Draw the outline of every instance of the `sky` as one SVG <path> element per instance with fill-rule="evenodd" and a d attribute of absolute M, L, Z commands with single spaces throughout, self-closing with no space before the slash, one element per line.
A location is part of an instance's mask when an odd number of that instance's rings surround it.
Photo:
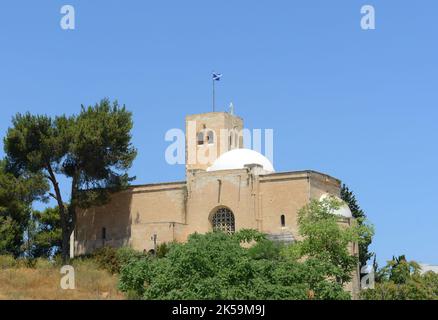
<path fill-rule="evenodd" d="M 211 71 L 216 70 L 224 75 L 216 87 L 217 109 L 224 110 L 233 102 L 236 114 L 244 118 L 246 128 L 274 129 L 274 166 L 276 171 L 317 170 L 341 179 L 355 194 L 376 232 L 371 248 L 381 264 L 395 255 L 406 254 L 408 258 L 423 263 L 438 264 L 438 206 L 437 195 L 438 81 L 437 2 L 433 0 L 413 1 L 388 0 L 382 1 L 333 0 L 213 1 L 209 0 L 117 1 L 104 0 L 84 1 L 43 1 L 3 0 L 0 5 L 0 134 L 4 135 L 16 112 L 55 115 L 79 113 L 81 104 L 92 105 L 105 97 L 123 104 L 133 113 L 134 124 L 132 141 L 139 153 L 129 173 L 136 176 L 135 184 L 184 180 L 184 165 L 168 165 L 164 156 L 168 143 L 163 136 L 171 128 L 184 128 L 184 115 L 211 111 Z M 62 5 L 71 4 L 75 10 L 75 30 L 63 30 L 60 25 Z M 375 30 L 361 30 L 362 5 L 373 5 L 375 9 Z M 68 194 L 67 180 L 62 182 L 63 193 Z M 0 157 L 5 156 L 1 147 Z"/>

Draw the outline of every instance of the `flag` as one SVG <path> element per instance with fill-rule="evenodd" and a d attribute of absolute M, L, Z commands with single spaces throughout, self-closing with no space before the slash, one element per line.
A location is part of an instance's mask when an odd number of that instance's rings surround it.
<path fill-rule="evenodd" d="M 222 74 L 217 73 L 213 73 L 212 76 L 213 76 L 213 80 L 218 81 L 219 81 L 222 76 Z"/>

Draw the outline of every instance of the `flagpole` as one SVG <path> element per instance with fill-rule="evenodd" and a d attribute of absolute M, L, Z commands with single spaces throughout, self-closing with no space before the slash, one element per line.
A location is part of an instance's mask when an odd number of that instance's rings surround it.
<path fill-rule="evenodd" d="M 215 81 L 214 77 L 212 77 L 212 81 L 213 97 L 213 112 L 215 112 Z"/>

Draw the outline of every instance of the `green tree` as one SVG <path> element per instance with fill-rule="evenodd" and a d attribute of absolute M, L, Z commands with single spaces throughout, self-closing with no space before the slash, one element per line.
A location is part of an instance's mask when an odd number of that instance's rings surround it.
<path fill-rule="evenodd" d="M 299 227 L 303 239 L 287 246 L 268 240 L 265 235 L 253 230 L 241 230 L 232 235 L 219 232 L 190 235 L 186 243 L 173 243 L 169 244 L 167 253 L 160 258 L 147 257 L 130 262 L 122 266 L 120 278 L 120 289 L 132 296 L 148 299 L 348 299 L 351 295 L 344 290 L 344 284 L 351 279 L 351 275 L 357 264 L 357 258 L 349 253 L 348 247 L 351 242 L 358 241 L 365 227 L 356 225 L 347 228 L 340 225 L 339 218 L 330 213 L 339 204 L 330 199 L 322 203 L 314 201 L 300 211 Z"/>
<path fill-rule="evenodd" d="M 400 255 L 387 262 L 386 266 L 377 271 L 380 282 L 375 282 L 375 288 L 361 291 L 361 298 L 365 300 L 438 300 L 438 274 L 430 271 L 422 274 L 419 264 L 414 261 L 408 261 L 404 255 Z"/>
<path fill-rule="evenodd" d="M 341 199 L 347 203 L 352 213 L 352 215 L 356 220 L 359 225 L 367 225 L 367 217 L 364 211 L 360 207 L 353 192 L 349 190 L 349 188 L 343 183 L 341 190 Z M 369 247 L 372 242 L 372 234 L 365 234 L 363 238 L 359 245 L 359 259 L 361 267 L 366 266 L 368 261 L 368 260 L 375 254 L 369 251 Z"/>
<path fill-rule="evenodd" d="M 353 222 L 352 226 L 341 225 L 339 217 L 333 214 L 335 210 L 339 209 L 342 203 L 332 196 L 322 201 L 313 200 L 299 211 L 298 218 L 299 231 L 304 240 L 299 243 L 300 249 L 300 255 L 315 259 L 326 263 L 329 271 L 328 276 L 334 277 L 338 283 L 342 285 L 351 280 L 353 270 L 357 267 L 358 261 L 358 257 L 351 254 L 349 247 L 352 243 L 357 243 L 360 245 L 364 240 L 372 235 L 373 231 L 370 227 Z"/>
<path fill-rule="evenodd" d="M 31 256 L 35 258 L 38 257 L 44 257 L 48 258 L 57 253 L 61 247 L 62 238 L 61 236 L 62 232 L 60 222 L 60 216 L 58 206 L 53 208 L 47 208 L 42 211 L 33 211 L 32 216 L 32 230 L 29 234 Z"/>
<path fill-rule="evenodd" d="M 302 262 L 287 258 L 277 250 L 265 257 L 259 254 L 251 255 L 255 252 L 264 252 L 264 250 L 250 249 L 243 247 L 239 239 L 221 232 L 191 235 L 186 243 L 174 243 L 169 246 L 169 251 L 165 257 L 161 258 L 146 257 L 138 260 L 132 260 L 122 267 L 120 278 L 120 289 L 132 296 L 147 299 L 301 299 L 349 299 L 349 293 L 345 291 L 341 285 L 327 278 L 327 266 L 325 262 L 312 259 Z M 264 249 L 270 240 L 261 240 L 261 245 Z"/>
<path fill-rule="evenodd" d="M 407 282 L 412 276 L 416 276 L 420 274 L 421 267 L 414 261 L 407 261 L 405 255 L 402 255 L 398 257 L 393 257 L 393 260 L 389 261 L 387 266 L 383 268 L 383 276 L 397 284 L 402 284 Z"/>
<path fill-rule="evenodd" d="M 132 115 L 124 107 L 120 107 L 117 102 L 111 103 L 107 98 L 94 106 L 82 107 L 79 115 L 71 116 L 58 116 L 53 119 L 47 116 L 26 114 L 17 114 L 12 121 L 13 126 L 9 128 L 4 143 L 8 161 L 14 170 L 21 173 L 25 172 L 42 173 L 51 184 L 54 192 L 48 194 L 56 200 L 59 210 L 62 235 L 62 256 L 64 261 L 68 260 L 69 246 L 69 237 L 75 226 L 75 213 L 77 208 L 103 203 L 108 200 L 108 196 L 111 191 L 119 190 L 127 185 L 130 180 L 127 173 L 136 155 L 136 150 L 131 144 Z M 59 175 L 65 175 L 71 181 L 69 204 L 64 201 L 59 184 Z"/>
<path fill-rule="evenodd" d="M 25 248 L 25 233 L 29 225 L 30 215 L 32 208 L 31 206 L 33 201 L 38 200 L 45 201 L 44 194 L 48 190 L 48 186 L 44 178 L 39 174 L 30 174 L 25 172 L 21 175 L 16 175 L 8 169 L 8 165 L 6 161 L 0 160 L 0 254 L 11 254 L 15 256 L 23 255 Z"/>
<path fill-rule="evenodd" d="M 121 269 L 120 289 L 145 299 L 285 299 L 290 298 L 303 299 L 307 297 L 307 288 L 297 275 L 295 265 L 277 262 L 263 259 L 259 260 L 251 259 L 248 253 L 248 249 L 243 248 L 238 237 L 219 232 L 203 234 L 192 234 L 186 243 L 174 243 L 170 244 L 168 253 L 162 258 L 147 257 L 137 261 L 132 261 Z"/>

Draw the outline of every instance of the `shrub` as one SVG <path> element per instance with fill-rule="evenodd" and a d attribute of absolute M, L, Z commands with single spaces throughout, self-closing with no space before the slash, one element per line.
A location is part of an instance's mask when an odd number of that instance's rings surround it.
<path fill-rule="evenodd" d="M 222 233 L 217 232 L 204 235 L 194 234 L 190 236 L 187 243 L 181 244 L 173 244 L 165 258 L 146 258 L 129 264 L 122 269 L 120 280 L 120 290 L 126 292 L 133 291 L 147 299 L 222 299 L 249 296 L 251 291 L 247 286 L 249 282 L 248 276 L 251 276 L 252 272 L 245 249 L 241 247 L 239 242 L 235 238 Z"/>
<path fill-rule="evenodd" d="M 23 258 L 20 258 L 16 259 L 16 266 L 14 267 L 23 268 L 34 268 L 36 263 L 36 261 L 35 259 Z"/>
<path fill-rule="evenodd" d="M 166 242 L 162 243 L 157 246 L 157 250 L 156 254 L 157 258 L 164 258 L 167 254 L 169 251 L 169 247 Z"/>
<path fill-rule="evenodd" d="M 35 259 L 34 267 L 37 269 L 49 269 L 53 267 L 54 266 L 54 262 L 49 260 L 46 258 L 39 258 Z"/>
<path fill-rule="evenodd" d="M 121 270 L 120 280 L 119 285 L 119 289 L 123 292 L 127 293 L 128 297 L 135 298 L 140 298 L 143 296 L 145 288 L 145 283 L 150 282 L 152 277 L 152 273 L 150 261 L 158 259 L 154 259 L 149 256 L 146 256 L 140 260 L 131 260 L 128 264 L 123 266 Z"/>
<path fill-rule="evenodd" d="M 144 257 L 146 255 L 129 247 L 122 247 L 122 248 L 116 250 L 116 257 L 118 261 L 119 269 L 117 272 L 120 272 L 121 267 L 122 267 L 132 261 L 135 261 L 140 259 Z"/>
<path fill-rule="evenodd" d="M 3 269 L 13 268 L 17 265 L 16 261 L 12 255 L 0 255 L 0 270 Z"/>
<path fill-rule="evenodd" d="M 190 299 L 350 299 L 350 293 L 344 290 L 344 285 L 349 279 L 356 264 L 351 262 L 357 257 L 349 255 L 348 246 L 351 241 L 355 240 L 358 230 L 353 227 L 345 230 L 340 227 L 335 216 L 330 213 L 330 203 L 324 206 L 315 202 L 300 213 L 300 233 L 306 238 L 286 246 L 269 240 L 257 231 L 251 230 L 241 230 L 232 235 L 219 232 L 212 232 L 205 234 L 191 234 L 186 243 L 174 243 L 168 247 L 168 252 L 161 258 L 146 257 L 137 261 L 132 260 L 121 269 L 119 289 L 131 296 L 140 296 L 144 299 L 169 299 L 173 300 Z"/>
<path fill-rule="evenodd" d="M 361 298 L 364 300 L 438 300 L 438 274 L 430 271 L 423 274 L 420 273 L 421 266 L 414 261 L 408 261 L 404 255 L 397 257 L 393 257 L 393 259 L 387 262 L 386 266 L 377 271 L 376 283 L 374 289 L 361 290 Z"/>
<path fill-rule="evenodd" d="M 286 259 L 279 253 L 282 246 L 267 240 L 261 240 L 261 245 L 255 249 L 242 247 L 239 235 L 233 236 L 218 232 L 191 235 L 186 243 L 177 243 L 170 245 L 168 254 L 163 258 L 154 258 L 148 257 L 129 263 L 121 269 L 119 289 L 131 296 L 147 299 L 296 299 L 307 299 L 310 292 L 314 293 L 312 298 L 343 299 L 349 298 L 349 294 L 343 290 L 342 285 L 332 281 L 327 281 L 325 270 L 327 266 L 321 262 L 303 263 Z M 270 248 L 274 250 L 273 254 L 269 253 Z"/>
<path fill-rule="evenodd" d="M 120 271 L 120 267 L 119 262 L 117 256 L 117 249 L 111 247 L 105 246 L 94 251 L 93 256 L 99 267 L 108 271 L 113 274 L 117 273 Z"/>
<path fill-rule="evenodd" d="M 108 271 L 113 274 L 119 273 L 122 267 L 132 261 L 138 260 L 144 257 L 144 254 L 133 249 L 128 247 L 125 247 L 118 249 L 110 247 L 103 247 L 98 249 L 93 253 L 93 257 L 99 267 Z"/>
<path fill-rule="evenodd" d="M 64 265 L 64 263 L 62 257 L 60 253 L 58 253 L 54 255 L 52 259 L 55 266 L 60 267 Z M 77 259 L 76 257 L 75 259 Z"/>
<path fill-rule="evenodd" d="M 250 248 L 249 248 L 248 252 L 251 258 L 256 259 L 256 260 L 261 259 L 276 260 L 280 258 L 280 253 L 284 246 L 284 244 L 280 242 L 276 242 L 267 240 L 262 240 Z"/>

